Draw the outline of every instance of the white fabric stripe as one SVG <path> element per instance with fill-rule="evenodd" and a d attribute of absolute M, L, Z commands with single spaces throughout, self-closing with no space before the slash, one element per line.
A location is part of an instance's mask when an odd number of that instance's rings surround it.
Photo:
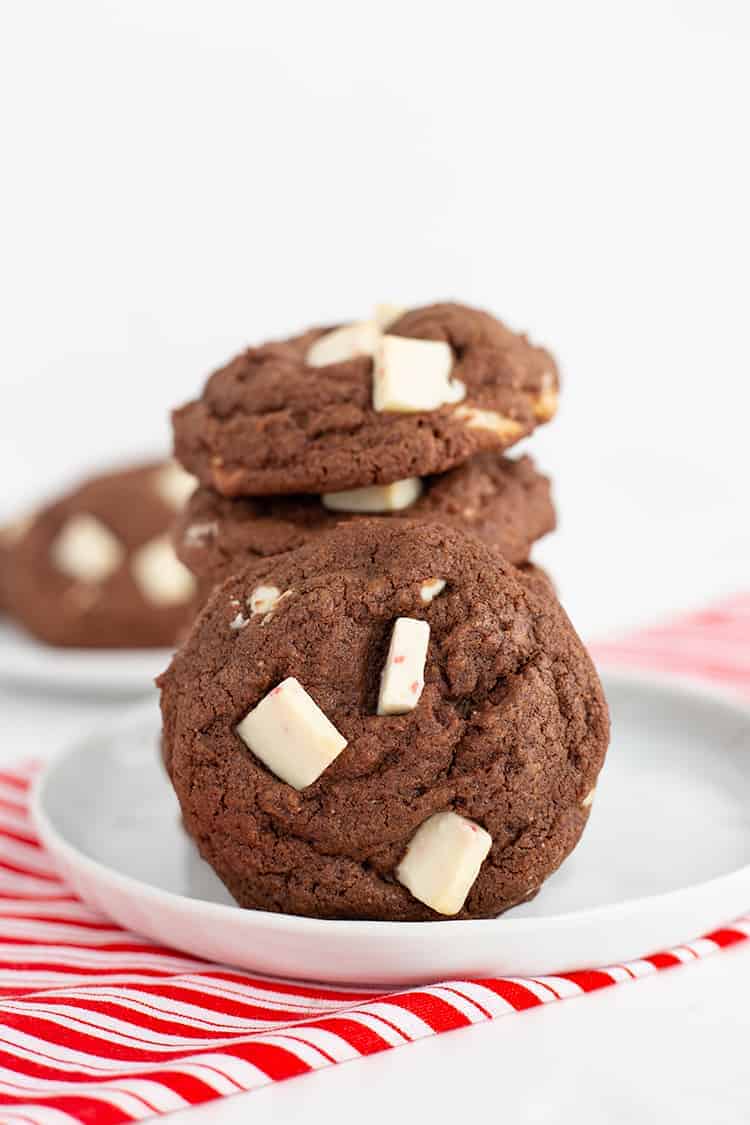
<path fill-rule="evenodd" d="M 260 1045 L 275 1046 L 298 1058 L 313 1070 L 318 1070 L 330 1063 L 315 1046 L 307 1044 L 300 1039 L 294 1039 L 291 1034 L 284 1035 L 270 1034 L 264 1034 L 253 1037 L 253 1042 Z"/>
<path fill-rule="evenodd" d="M 53 944 L 48 946 L 40 945 L 24 947 L 24 963 L 38 961 L 47 963 L 54 962 L 78 968 L 87 967 L 92 969 L 116 967 L 124 972 L 131 967 L 136 969 L 153 968 L 174 974 L 178 974 L 194 966 L 195 962 L 176 954 L 170 954 L 158 952 L 116 951 L 69 947 L 64 950 L 64 958 L 60 958 L 60 948 Z M 0 971 L 6 963 L 12 965 L 17 959 L 12 956 L 12 947 L 4 947 L 0 944 Z"/>
<path fill-rule="evenodd" d="M 146 1117 L 153 1116 L 154 1111 L 133 1094 L 111 1087 L 105 1083 L 97 1083 L 92 1086 L 85 1084 L 75 1083 L 72 1087 L 54 1088 L 47 1092 L 47 1096 L 58 1096 L 66 1094 L 86 1097 L 90 1096 L 114 1106 L 135 1120 L 140 1120 Z M 12 1091 L 14 1096 L 23 1095 L 28 1092 L 30 1096 L 40 1096 L 40 1091 L 35 1085 L 16 1089 Z"/>
<path fill-rule="evenodd" d="M 406 1037 L 411 1039 L 420 1038 L 433 1033 L 432 1028 L 417 1015 L 385 999 L 367 1004 L 367 1011 L 375 1015 L 379 1015 L 402 1031 Z"/>
<path fill-rule="evenodd" d="M 53 945 L 72 943 L 93 948 L 108 944 L 149 944 L 146 939 L 115 928 L 96 930 L 77 925 L 73 921 L 69 923 L 10 918 L 6 918 L 2 924 L 2 938 L 24 938 L 30 941 Z"/>
<path fill-rule="evenodd" d="M 28 814 L 24 811 L 6 806 L 0 806 L 0 827 L 12 832 L 17 831 L 32 838 L 36 839 L 36 835 L 30 820 Z"/>
<path fill-rule="evenodd" d="M 555 1000 L 553 993 L 546 987 L 543 984 L 529 978 L 506 977 L 502 979 L 518 985 L 524 988 L 535 996 L 543 1003 L 547 1003 Z M 578 987 L 578 995 L 582 990 Z"/>
<path fill-rule="evenodd" d="M 0 800 L 6 801 L 18 805 L 28 816 L 28 787 L 21 788 L 12 785 L 0 777 Z"/>
<path fill-rule="evenodd" d="M 211 1033 L 241 1034 L 257 1027 L 275 1028 L 299 1022 L 288 1018 L 270 1019 L 241 1019 L 235 1016 L 224 1016 L 216 1011 L 216 1019 L 211 1019 L 211 1008 L 194 1010 L 205 1012 L 205 1016 L 194 1016 L 183 1010 L 189 1006 L 166 1000 L 159 1007 L 148 1005 L 144 1002 L 132 999 L 127 988 L 114 991 L 96 991 L 60 990 L 61 1006 L 70 1016 L 74 1015 L 81 1019 L 100 1019 L 98 1010 L 63 1005 L 65 999 L 97 1000 L 113 1003 L 124 1009 L 154 1019 L 164 1019 Z M 38 1005 L 34 998 L 16 1000 L 0 1000 L 0 1011 L 18 1011 L 22 1015 L 35 1015 Z M 124 1013 L 120 1018 L 124 1024 L 131 1024 Z M 47 992 L 44 997 L 55 997 L 55 992 Z M 45 1004 L 45 1008 L 54 1006 Z"/>
<path fill-rule="evenodd" d="M 350 1004 L 355 1005 L 368 1002 L 355 999 L 344 1001 L 323 996 L 314 998 L 284 993 L 277 993 L 270 989 L 259 988 L 249 984 L 240 986 L 225 982 L 218 982 L 205 977 L 186 974 L 173 983 L 183 988 L 189 987 L 200 993 L 210 994 L 220 998 L 263 1006 L 273 1005 L 281 1009 L 287 1007 L 298 1010 L 307 1010 L 310 1014 L 323 1013 L 330 1010 L 337 1010 Z"/>
<path fill-rule="evenodd" d="M 633 972 L 637 979 L 647 977 L 653 974 L 658 970 L 649 962 L 641 959 L 636 960 L 627 962 L 627 968 Z"/>
<path fill-rule="evenodd" d="M 50 1107 L 39 1104 L 26 1104 L 16 1110 L 11 1107 L 3 1107 L 0 1122 L 7 1122 L 22 1125 L 28 1125 L 28 1121 L 32 1121 L 37 1125 L 80 1125 L 80 1121 L 54 1107 Z"/>
<path fill-rule="evenodd" d="M 46 1005 L 38 1007 L 34 1018 L 43 1025 L 32 1035 L 36 1048 L 55 1058 L 78 1058 L 84 1061 L 108 1061 L 111 1057 L 108 1046 L 116 1044 L 134 1052 L 145 1051 L 160 1053 L 167 1061 L 177 1052 L 183 1050 L 198 1052 L 203 1047 L 213 1047 L 219 1050 L 224 1046 L 231 1046 L 238 1036 L 221 1036 L 209 1035 L 199 1038 L 155 1035 L 146 1029 L 125 1024 L 126 1032 L 118 1031 L 113 1025 L 117 1023 L 102 1015 L 98 1026 L 92 1021 L 88 1023 L 56 1013 L 49 1013 Z M 65 1029 L 101 1042 L 101 1050 L 91 1047 L 81 1048 L 70 1046 L 64 1047 L 46 1036 L 42 1027 L 46 1024 Z M 32 1036 L 15 1028 L 0 1027 L 0 1038 L 13 1040 L 20 1035 L 19 1045 L 32 1040 Z M 120 1068 L 140 1067 L 141 1062 L 136 1056 L 125 1061 L 120 1060 Z"/>
<path fill-rule="evenodd" d="M 33 915 L 63 917 L 72 921 L 88 922 L 97 923 L 106 921 L 103 915 L 93 911 L 80 902 L 72 900 L 48 899 L 36 899 L 32 900 L 7 898 L 0 901 L 0 917 L 11 915 Z"/>
<path fill-rule="evenodd" d="M 47 879 L 41 879 L 29 874 L 23 874 L 0 868 L 0 889 L 5 894 L 32 895 L 36 897 L 45 898 L 53 895 L 70 893 L 66 885 L 59 881 L 54 881 Z M 0 850 L 0 861 L 4 858 Z"/>
<path fill-rule="evenodd" d="M 360 1052 L 337 1033 L 308 1025 L 304 1025 L 280 1034 L 280 1038 L 297 1040 L 302 1039 L 313 1045 L 330 1056 L 337 1062 L 341 1062 L 360 1057 Z"/>
<path fill-rule="evenodd" d="M 505 999 L 485 986 L 471 981 L 456 980 L 444 982 L 442 986 L 453 987 L 476 1002 L 489 1012 L 493 1017 L 504 1015 L 516 1011 L 514 1007 Z"/>
<path fill-rule="evenodd" d="M 628 965 L 618 965 L 614 966 L 609 966 L 606 971 L 611 975 L 616 982 L 621 983 L 626 983 L 634 979 L 632 973 L 627 970 L 631 967 Z"/>
<path fill-rule="evenodd" d="M 187 983 L 187 978 L 177 975 L 161 982 L 159 977 L 138 978 L 137 974 L 132 974 L 129 983 L 128 996 L 148 1006 L 164 1006 L 167 1011 L 205 1012 L 208 1020 L 238 1019 L 240 1026 L 247 1022 L 238 1017 L 232 1017 L 202 1006 L 200 998 L 206 994 L 232 1002 L 240 1002 L 274 1012 L 278 1011 L 279 1016 L 286 1016 L 290 1012 L 302 1012 L 305 1019 L 346 1009 L 349 1005 L 344 1001 L 336 1000 L 287 997 L 257 989 L 236 989 L 232 991 Z M 158 985 L 162 983 L 169 987 L 176 987 L 195 995 L 197 999 L 196 1005 L 165 998 L 149 991 L 138 992 L 137 983 Z M 66 997 L 82 996 L 93 999 L 102 994 L 98 983 L 86 978 L 83 988 L 67 987 L 44 990 L 48 995 Z M 109 988 L 113 979 L 108 976 L 101 980 L 102 987 Z M 116 995 L 121 995 L 118 988 Z"/>
<path fill-rule="evenodd" d="M 78 999 L 82 1001 L 108 1001 L 130 1011 L 155 1019 L 165 1019 L 201 1030 L 230 1033 L 262 1027 L 270 1029 L 300 1022 L 286 1018 L 287 1014 L 282 1010 L 276 1013 L 271 1006 L 266 1009 L 278 1017 L 273 1020 L 249 1019 L 216 1012 L 211 1009 L 137 992 L 126 987 L 117 990 L 97 989 L 50 990 L 44 994 L 46 1000 L 59 998 L 61 1005 L 69 1000 Z M 17 1012 L 26 1013 L 35 1011 L 37 1001 L 32 997 L 27 999 L 0 1000 L 0 1011 L 9 1009 L 11 1002 Z M 70 1006 L 69 1014 L 77 1013 L 80 1018 L 98 1018 L 98 1014 L 85 1008 L 74 1008 Z M 324 1016 L 332 1013 L 324 1012 L 302 1017 L 308 1019 L 320 1014 Z M 123 1014 L 122 1019 L 127 1021 L 127 1017 Z"/>
<path fill-rule="evenodd" d="M 258 1066 L 235 1056 L 214 1052 L 203 1054 L 198 1058 L 181 1062 L 176 1069 L 185 1070 L 189 1067 L 214 1067 L 243 1090 L 248 1090 L 267 1084 L 272 1079 Z M 215 1079 L 206 1076 L 204 1080 L 213 1084 Z M 236 1092 L 230 1089 L 226 1092 Z"/>
<path fill-rule="evenodd" d="M 150 1104 L 156 1109 L 162 1112 L 171 1112 L 189 1107 L 191 1103 L 169 1087 L 156 1080 L 151 1080 L 139 1078 L 118 1078 L 115 1084 L 119 1091 L 130 1094 Z M 103 1088 L 108 1090 L 108 1084 L 104 1083 Z"/>

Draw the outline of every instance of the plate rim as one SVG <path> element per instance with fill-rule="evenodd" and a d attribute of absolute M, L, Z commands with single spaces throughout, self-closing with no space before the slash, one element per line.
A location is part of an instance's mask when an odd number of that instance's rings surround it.
<path fill-rule="evenodd" d="M 45 689 L 56 693 L 71 692 L 78 696 L 143 696 L 154 692 L 155 669 L 165 670 L 172 658 L 176 649 L 166 646 L 127 648 L 66 647 L 50 645 L 35 638 L 7 616 L 0 614 L 0 686 L 14 685 L 28 690 Z M 39 657 L 39 669 L 31 670 L 30 659 L 33 654 Z M 16 664 L 14 659 L 20 652 L 23 658 Z"/>
<path fill-rule="evenodd" d="M 212 902 L 156 887 L 133 876 L 124 874 L 85 854 L 60 833 L 44 807 L 45 792 L 60 764 L 104 731 L 109 735 L 128 728 L 147 715 L 153 716 L 154 698 L 124 707 L 112 724 L 105 728 L 100 721 L 83 731 L 41 769 L 34 779 L 29 794 L 29 813 L 35 829 L 54 861 L 59 854 L 67 864 L 83 869 L 100 883 L 104 881 L 141 900 L 167 902 L 177 908 L 193 910 L 218 921 L 225 919 L 228 911 L 248 927 L 257 921 L 279 933 L 291 933 L 298 937 L 330 935 L 333 926 L 343 936 L 372 935 L 374 931 L 384 940 L 395 937 L 439 944 L 448 932 L 456 934 L 468 928 L 474 933 L 493 931 L 500 923 L 517 935 L 602 922 L 616 923 L 624 917 L 663 907 L 702 893 L 708 887 L 722 889 L 750 879 L 750 863 L 722 875 L 668 891 L 560 914 L 514 918 L 510 913 L 487 919 L 443 919 L 426 923 L 359 919 L 325 919 L 254 909 L 243 909 L 236 905 Z M 662 674 L 653 676 L 642 671 L 601 662 L 598 667 L 608 679 L 648 690 L 665 691 L 679 697 L 699 698 L 728 707 L 750 723 L 750 701 L 736 690 L 691 677 Z"/>

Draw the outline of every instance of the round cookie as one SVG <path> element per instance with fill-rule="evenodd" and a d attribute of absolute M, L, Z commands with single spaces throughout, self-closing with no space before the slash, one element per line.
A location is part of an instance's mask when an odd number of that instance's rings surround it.
<path fill-rule="evenodd" d="M 215 590 L 160 682 L 166 760 L 190 835 L 241 906 L 320 917 L 407 920 L 491 917 L 532 896 L 574 847 L 584 827 L 608 741 L 607 706 L 593 665 L 549 586 L 524 575 L 475 538 L 444 526 L 393 520 L 351 522 L 293 552 L 251 564 Z"/>
<path fill-rule="evenodd" d="M 173 645 L 194 614 L 195 579 L 174 554 L 169 533 L 176 515 L 196 483 L 178 465 L 153 463 L 95 477 L 38 511 L 12 539 L 5 552 L 2 586 L 8 612 L 35 637 L 54 646 L 133 648 Z"/>
<path fill-rule="evenodd" d="M 444 472 L 484 450 L 504 450 L 554 415 L 557 406 L 558 374 L 553 357 L 485 312 L 449 302 L 405 312 L 390 323 L 377 318 L 340 329 L 314 329 L 292 339 L 248 349 L 210 377 L 201 397 L 173 413 L 176 456 L 202 483 L 227 496 L 333 492 Z"/>
<path fill-rule="evenodd" d="M 533 543 L 555 528 L 555 512 L 551 501 L 549 480 L 537 471 L 529 456 L 514 460 L 497 453 L 485 453 L 440 476 L 424 478 L 421 493 L 411 505 L 390 515 L 428 522 L 438 522 L 471 531 L 515 565 L 526 561 Z M 198 578 L 205 592 L 253 558 L 272 556 L 316 539 L 343 521 L 363 519 L 361 515 L 328 508 L 320 497 L 298 495 L 289 497 L 226 499 L 209 489 L 201 488 L 195 492 L 177 520 L 174 539 L 178 556 Z"/>

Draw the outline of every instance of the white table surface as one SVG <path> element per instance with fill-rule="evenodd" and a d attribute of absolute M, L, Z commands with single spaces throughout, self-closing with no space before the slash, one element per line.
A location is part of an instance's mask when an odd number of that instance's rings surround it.
<path fill-rule="evenodd" d="M 748 156 L 750 6 L 740 0 L 636 0 L 620 7 L 589 0 L 443 4 L 382 0 L 374 11 L 339 0 L 292 6 L 197 0 L 29 0 L 0 11 L 0 95 L 9 112 L 3 132 L 0 299 L 0 520 L 91 467 L 167 447 L 167 409 L 192 395 L 206 372 L 244 344 L 316 322 L 362 316 L 374 299 L 421 303 L 451 295 L 489 308 L 553 346 L 563 363 L 565 390 L 560 418 L 533 438 L 533 453 L 554 478 L 562 525 L 536 556 L 552 570 L 579 631 L 591 638 L 749 586 L 750 528 L 747 517 L 750 368 L 747 339 L 750 171 Z M 740 1123 L 750 1119 L 750 948 L 644 981 L 452 1034 L 192 1111 L 187 1122 L 325 1122 L 461 1121 L 468 1110 L 518 1125 L 529 1123 Z M 45 755 L 122 704 L 34 696 L 0 688 L 0 756 Z"/>

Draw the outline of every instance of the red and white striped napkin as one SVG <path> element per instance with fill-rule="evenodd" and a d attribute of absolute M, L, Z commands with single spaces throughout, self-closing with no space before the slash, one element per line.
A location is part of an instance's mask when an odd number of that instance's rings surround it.
<path fill-rule="evenodd" d="M 405 1044 L 418 1039 L 647 976 L 664 969 L 707 956 L 750 937 L 750 915 L 687 945 L 627 964 L 551 977 L 460 980 L 391 993 L 330 988 L 262 978 L 185 956 L 124 931 L 78 901 L 55 872 L 28 822 L 27 795 L 32 767 L 0 772 L 0 1121 L 37 1125 L 64 1125 L 73 1121 L 129 1122 L 177 1110 Z M 747 595 L 614 645 L 597 646 L 598 656 L 720 681 L 750 691 L 750 599 Z"/>

